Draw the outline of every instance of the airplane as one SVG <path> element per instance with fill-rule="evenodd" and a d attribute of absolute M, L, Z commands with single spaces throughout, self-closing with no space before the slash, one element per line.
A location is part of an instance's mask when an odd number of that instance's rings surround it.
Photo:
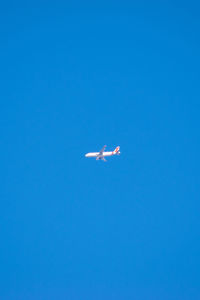
<path fill-rule="evenodd" d="M 99 151 L 101 152 L 92 152 L 85 154 L 85 157 L 96 157 L 96 160 L 101 160 L 106 161 L 105 157 L 110 156 L 117 155 L 115 154 L 119 155 L 120 153 L 120 146 L 116 147 L 114 151 L 108 151 L 104 152 L 104 151 L 106 147 L 106 145 Z"/>

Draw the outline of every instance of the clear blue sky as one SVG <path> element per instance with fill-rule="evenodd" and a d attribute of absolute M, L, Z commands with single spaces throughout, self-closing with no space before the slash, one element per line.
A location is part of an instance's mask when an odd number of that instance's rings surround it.
<path fill-rule="evenodd" d="M 0 299 L 71 299 L 75 300 L 86 299 L 141 299 L 179 299 L 183 300 L 200 299 L 200 124 L 200 7 L 197 1 L 120 1 L 91 2 L 49 1 L 41 2 L 13 1 L 2 5 L 0 11 L 1 43 L 0 70 L 0 118 L 1 122 L 0 139 L 1 174 L 0 183 Z M 121 145 L 121 156 L 110 158 L 107 163 L 84 158 L 86 152 L 100 150 L 105 143 L 110 151 L 117 145 Z"/>

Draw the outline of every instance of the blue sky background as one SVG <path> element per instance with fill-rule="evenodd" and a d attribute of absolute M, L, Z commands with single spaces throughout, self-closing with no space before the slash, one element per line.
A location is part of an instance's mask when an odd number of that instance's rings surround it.
<path fill-rule="evenodd" d="M 72 2 L 33 2 L 14 1 L 1 5 L 0 16 L 1 39 L 0 74 L 0 118 L 1 122 L 0 139 L 1 174 L 0 195 L 0 299 L 6 299 L 154 299 L 200 299 L 200 158 L 200 87 L 200 22 L 198 1 L 146 1 Z M 107 163 L 84 158 L 84 153 L 100 150 L 105 143 L 111 151 L 116 145 L 121 145 L 121 156 L 110 158 Z"/>

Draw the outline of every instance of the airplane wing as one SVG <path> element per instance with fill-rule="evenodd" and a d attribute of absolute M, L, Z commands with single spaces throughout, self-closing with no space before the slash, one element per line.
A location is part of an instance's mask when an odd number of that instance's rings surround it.
<path fill-rule="evenodd" d="M 107 160 L 103 157 L 101 157 L 97 156 L 96 160 L 102 160 L 106 162 Z"/>
<path fill-rule="evenodd" d="M 100 150 L 99 155 L 100 157 L 102 155 L 106 147 L 106 145 Z"/>

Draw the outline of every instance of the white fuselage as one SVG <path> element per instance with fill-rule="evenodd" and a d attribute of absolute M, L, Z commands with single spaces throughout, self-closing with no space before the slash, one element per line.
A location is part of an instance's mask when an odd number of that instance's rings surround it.
<path fill-rule="evenodd" d="M 99 154 L 99 152 L 94 152 L 88 153 L 84 156 L 87 157 L 99 157 L 97 156 L 103 157 L 110 156 L 114 155 L 113 151 L 105 151 L 107 152 L 103 152 L 102 154 Z"/>

